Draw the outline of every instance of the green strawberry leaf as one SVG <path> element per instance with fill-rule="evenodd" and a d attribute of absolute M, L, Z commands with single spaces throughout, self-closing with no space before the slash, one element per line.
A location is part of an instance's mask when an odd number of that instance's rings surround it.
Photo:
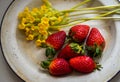
<path fill-rule="evenodd" d="M 47 47 L 46 50 L 46 57 L 48 57 L 48 59 L 53 59 L 56 53 L 55 49 L 51 47 Z"/>
<path fill-rule="evenodd" d="M 41 67 L 45 69 L 49 69 L 49 64 L 50 66 L 51 61 L 47 60 L 48 61 L 42 61 L 40 65 L 41 65 Z"/>
<path fill-rule="evenodd" d="M 79 53 L 83 54 L 85 52 L 83 48 L 83 45 L 79 45 L 78 43 L 71 43 L 70 46 L 73 51 L 74 49 L 74 52 L 79 54 Z"/>
<path fill-rule="evenodd" d="M 103 68 L 101 64 L 97 63 L 96 64 L 95 70 L 101 71 L 102 67 Z"/>
<path fill-rule="evenodd" d="M 101 57 L 103 51 L 101 46 L 100 46 L 96 44 L 92 45 L 94 46 L 86 46 L 86 48 L 88 55 L 94 58 L 95 57 Z"/>

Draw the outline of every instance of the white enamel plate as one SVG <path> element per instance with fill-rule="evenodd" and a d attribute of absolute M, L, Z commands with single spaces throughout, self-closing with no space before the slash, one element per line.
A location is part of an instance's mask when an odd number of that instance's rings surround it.
<path fill-rule="evenodd" d="M 24 81 L 29 82 L 105 82 L 111 79 L 120 69 L 120 52 L 119 54 L 120 46 L 120 37 L 119 39 L 120 33 L 120 21 L 106 20 L 98 20 L 86 22 L 83 24 L 87 24 L 92 27 L 97 27 L 103 35 L 105 38 L 106 42 L 106 46 L 102 56 L 99 61 L 103 68 L 101 71 L 95 71 L 91 73 L 87 74 L 73 73 L 69 75 L 61 77 L 55 77 L 50 75 L 41 69 L 39 65 L 40 61 L 44 60 L 45 58 L 44 53 L 45 55 L 45 50 L 41 48 L 37 48 L 34 43 L 35 42 L 27 42 L 25 39 L 24 35 L 19 31 L 17 27 L 18 23 L 18 13 L 22 11 L 23 11 L 26 6 L 30 8 L 37 7 L 39 7 L 42 3 L 42 1 L 40 0 L 15 0 L 11 5 L 5 15 L 4 19 L 2 23 L 1 34 L 1 39 L 2 49 L 5 57 L 10 66 L 15 72 L 17 75 L 21 77 Z M 55 8 L 62 10 L 63 9 L 68 9 L 79 2 L 81 0 L 50 0 Z M 95 0 L 90 4 L 91 6 L 96 5 L 111 5 L 116 4 L 118 3 L 114 1 L 116 0 Z M 68 31 L 68 27 L 63 30 Z"/>

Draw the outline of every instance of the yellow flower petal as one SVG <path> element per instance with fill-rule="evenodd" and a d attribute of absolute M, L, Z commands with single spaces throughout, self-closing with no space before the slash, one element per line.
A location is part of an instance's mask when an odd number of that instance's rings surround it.
<path fill-rule="evenodd" d="M 22 18 L 22 22 L 21 20 L 22 23 L 26 23 L 26 18 Z"/>
<path fill-rule="evenodd" d="M 69 16 L 69 13 L 65 13 L 65 16 Z"/>
<path fill-rule="evenodd" d="M 18 28 L 22 30 L 25 29 L 25 25 L 24 24 L 20 24 L 19 23 Z"/>
<path fill-rule="evenodd" d="M 48 22 L 49 22 L 49 18 L 45 17 L 42 17 L 41 19 L 42 23 L 43 21 Z"/>
<path fill-rule="evenodd" d="M 29 12 L 29 8 L 27 6 L 24 10 L 24 12 Z"/>
<path fill-rule="evenodd" d="M 29 28 L 25 28 L 26 32 L 29 32 L 31 30 Z"/>
<path fill-rule="evenodd" d="M 36 13 L 40 10 L 38 8 L 34 8 L 33 7 L 32 12 Z"/>
<path fill-rule="evenodd" d="M 36 29 L 34 28 L 36 27 L 32 26 L 31 29 L 33 31 Z"/>
<path fill-rule="evenodd" d="M 41 8 L 41 10 L 45 10 L 47 8 L 46 5 L 42 5 Z"/>
<path fill-rule="evenodd" d="M 33 40 L 34 39 L 34 35 L 31 34 L 30 33 L 26 39 L 29 40 Z"/>
<path fill-rule="evenodd" d="M 58 17 L 57 21 L 58 19 L 58 22 L 60 22 L 62 21 L 62 17 Z"/>
<path fill-rule="evenodd" d="M 36 40 L 35 44 L 37 45 L 35 46 L 40 46 L 41 44 L 41 40 L 39 38 L 38 40 Z"/>

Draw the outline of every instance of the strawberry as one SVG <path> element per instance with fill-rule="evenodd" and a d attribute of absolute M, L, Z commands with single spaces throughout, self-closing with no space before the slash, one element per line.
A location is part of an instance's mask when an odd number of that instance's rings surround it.
<path fill-rule="evenodd" d="M 59 58 L 70 59 L 70 58 L 78 56 L 82 53 L 83 53 L 84 49 L 83 51 L 83 46 L 78 45 L 80 44 L 74 43 L 70 43 L 68 44 L 58 53 L 57 57 Z"/>
<path fill-rule="evenodd" d="M 48 47 L 46 50 L 46 56 L 49 57 L 53 57 L 55 54 L 55 52 L 62 48 L 63 45 L 65 41 L 66 37 L 66 33 L 63 31 L 59 31 L 55 33 L 54 33 L 47 37 L 49 38 L 46 39 L 46 43 Z"/>
<path fill-rule="evenodd" d="M 93 59 L 88 56 L 84 56 L 86 55 L 82 56 L 78 56 L 70 59 L 69 62 L 72 68 L 79 72 L 84 73 L 89 73 L 93 71 L 94 71 L 95 67 L 96 69 L 96 64 Z"/>
<path fill-rule="evenodd" d="M 48 62 L 44 61 L 42 62 L 41 65 L 43 68 L 48 69 L 50 74 L 55 76 L 59 76 L 68 74 L 72 72 L 72 70 L 69 64 L 65 59 L 61 58 L 56 58 L 51 61 L 52 62 L 46 61 Z"/>
<path fill-rule="evenodd" d="M 69 37 L 76 42 L 80 42 L 79 43 L 83 42 L 86 38 L 88 34 L 90 27 L 87 25 L 75 25 L 77 26 L 72 26 L 74 27 L 70 28 L 69 34 Z"/>
<path fill-rule="evenodd" d="M 86 48 L 88 52 L 88 56 L 89 55 L 92 57 L 96 57 L 101 56 L 102 52 L 103 52 L 105 45 L 105 39 L 104 38 L 97 28 L 92 28 L 86 42 Z"/>

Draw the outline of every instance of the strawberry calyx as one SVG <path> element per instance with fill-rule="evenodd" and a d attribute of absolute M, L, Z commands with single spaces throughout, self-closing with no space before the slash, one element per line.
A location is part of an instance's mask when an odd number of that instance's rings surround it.
<path fill-rule="evenodd" d="M 84 54 L 85 50 L 84 52 L 83 45 L 79 45 L 78 43 L 70 43 L 70 46 L 71 48 L 74 52 L 80 54 L 78 53 Z"/>
<path fill-rule="evenodd" d="M 46 57 L 48 57 L 48 59 L 53 59 L 56 53 L 56 50 L 55 49 L 51 47 L 47 47 L 46 50 Z"/>
<path fill-rule="evenodd" d="M 101 55 L 103 51 L 103 47 L 98 45 L 96 43 L 92 46 L 86 46 L 86 48 L 87 52 L 90 57 L 101 57 Z"/>
<path fill-rule="evenodd" d="M 95 66 L 96 64 L 95 69 L 96 70 L 101 71 L 102 67 L 103 68 L 101 64 L 95 62 Z"/>
<path fill-rule="evenodd" d="M 49 60 L 49 59 L 45 61 L 42 61 L 40 65 L 41 65 L 41 67 L 45 69 L 49 69 L 49 66 L 52 60 Z"/>

